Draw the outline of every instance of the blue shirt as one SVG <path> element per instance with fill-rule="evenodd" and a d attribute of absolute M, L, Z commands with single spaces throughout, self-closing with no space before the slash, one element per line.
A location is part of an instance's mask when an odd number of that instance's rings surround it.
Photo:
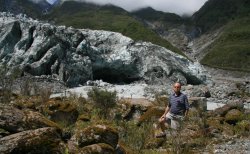
<path fill-rule="evenodd" d="M 170 95 L 170 100 L 168 106 L 170 109 L 170 113 L 177 115 L 184 115 L 185 111 L 189 109 L 189 105 L 187 97 L 185 94 L 181 93 L 178 95 L 177 96 L 174 92 L 174 94 Z"/>

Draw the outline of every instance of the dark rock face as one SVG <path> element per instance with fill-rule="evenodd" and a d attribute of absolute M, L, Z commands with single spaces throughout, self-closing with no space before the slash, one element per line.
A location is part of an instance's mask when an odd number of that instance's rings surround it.
<path fill-rule="evenodd" d="M 193 62 L 162 47 L 146 42 L 136 42 L 118 33 L 94 30 L 79 30 L 62 26 L 57 27 L 49 24 L 40 23 L 27 17 L 19 16 L 15 17 L 6 13 L 0 13 L 0 20 L 1 25 L 0 30 L 0 63 L 13 68 L 19 67 L 24 72 L 36 76 L 49 76 L 64 82 L 69 86 L 76 86 L 85 82 L 93 79 L 97 80 L 101 79 L 107 82 L 114 83 L 130 83 L 136 81 L 144 81 L 150 84 L 161 84 L 166 81 L 176 81 L 178 80 L 184 84 L 190 83 L 197 84 L 204 82 L 206 78 L 203 68 L 198 64 Z"/>

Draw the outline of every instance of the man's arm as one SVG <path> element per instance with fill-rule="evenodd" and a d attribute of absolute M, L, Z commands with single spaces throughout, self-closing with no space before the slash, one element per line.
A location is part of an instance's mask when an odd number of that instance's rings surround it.
<path fill-rule="evenodd" d="M 185 110 L 184 117 L 187 117 L 189 110 L 189 106 L 190 108 L 187 96 L 185 96 Z"/>
<path fill-rule="evenodd" d="M 170 108 L 167 106 L 164 113 L 161 117 L 160 119 L 165 118 L 167 113 L 169 112 Z"/>
<path fill-rule="evenodd" d="M 184 117 L 187 117 L 189 110 L 190 109 L 186 109 L 184 115 Z"/>

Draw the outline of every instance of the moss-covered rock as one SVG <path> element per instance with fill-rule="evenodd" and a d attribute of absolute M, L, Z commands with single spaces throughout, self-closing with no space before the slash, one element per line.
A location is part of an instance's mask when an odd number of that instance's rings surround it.
<path fill-rule="evenodd" d="M 15 98 L 14 105 L 14 106 L 20 109 L 33 109 L 35 110 L 43 103 L 41 97 L 39 96 L 19 96 L 16 100 Z"/>
<path fill-rule="evenodd" d="M 41 114 L 40 113 L 27 110 L 24 111 L 25 115 L 24 119 L 23 119 L 26 124 L 28 128 L 33 129 L 45 127 L 54 127 L 59 129 L 61 127 L 58 124 L 48 119 L 44 116 Z"/>
<path fill-rule="evenodd" d="M 77 146 L 81 148 L 92 144 L 103 143 L 107 144 L 114 148 L 116 148 L 118 141 L 118 132 L 112 128 L 104 125 L 97 125 L 93 126 L 90 126 L 86 128 L 81 130 L 77 130 L 76 132 L 69 141 L 68 144 L 69 144 L 69 148 L 72 149 Z"/>
<path fill-rule="evenodd" d="M 245 132 L 249 134 L 250 130 L 250 120 L 243 120 L 239 122 L 236 124 L 236 131 L 243 132 Z"/>
<path fill-rule="evenodd" d="M 188 100 L 190 104 L 190 107 L 194 107 L 195 108 L 202 111 L 206 111 L 207 109 L 207 102 L 206 97 L 190 97 Z"/>
<path fill-rule="evenodd" d="M 89 145 L 79 149 L 77 153 L 82 154 L 115 154 L 115 151 L 113 147 L 107 144 L 103 143 L 97 143 L 99 144 L 95 144 Z"/>
<path fill-rule="evenodd" d="M 222 127 L 222 134 L 225 136 L 231 136 L 235 135 L 234 126 L 231 125 L 227 123 L 224 123 Z"/>
<path fill-rule="evenodd" d="M 45 117 L 41 114 L 40 113 L 27 110 L 23 111 L 16 108 L 15 107 L 0 105 L 0 128 L 2 128 L 11 133 L 14 133 L 32 129 L 35 129 L 45 127 L 52 127 L 59 128 L 59 126 L 55 123 L 52 121 L 51 121 Z"/>
<path fill-rule="evenodd" d="M 56 128 L 48 127 L 44 128 L 42 128 L 34 130 L 30 130 L 21 132 L 4 137 L 0 139 L 0 153 L 34 153 L 38 154 L 47 153 L 62 153 L 62 149 L 58 148 L 61 146 L 59 146 L 61 142 L 60 137 L 60 130 Z"/>
<path fill-rule="evenodd" d="M 151 106 L 153 107 L 149 107 L 147 111 L 143 114 L 141 115 L 137 123 L 139 125 L 144 122 L 148 120 L 152 120 L 153 119 L 157 121 L 158 121 L 157 119 L 161 117 L 161 116 L 164 112 L 165 111 L 165 107 Z"/>
<path fill-rule="evenodd" d="M 115 117 L 115 119 L 136 120 L 138 120 L 141 115 L 145 112 L 146 112 L 149 106 L 152 106 L 152 103 L 145 99 L 130 99 L 126 98 L 119 100 L 118 107 L 114 109 L 116 110 L 110 111 L 113 113 L 113 117 Z"/>
<path fill-rule="evenodd" d="M 77 120 L 84 121 L 90 121 L 90 116 L 86 114 L 81 114 L 78 118 Z"/>
<path fill-rule="evenodd" d="M 152 138 L 148 140 L 147 140 L 145 144 L 145 149 L 153 149 L 161 147 L 166 141 L 166 138 Z"/>
<path fill-rule="evenodd" d="M 224 122 L 224 118 L 222 117 L 211 117 L 207 119 L 207 123 L 210 128 L 216 129 L 220 131 L 222 131 L 223 124 Z"/>
<path fill-rule="evenodd" d="M 23 120 L 23 119 L 25 116 L 24 112 L 16 108 L 11 107 L 6 105 L 1 105 L 0 103 L 0 128 L 2 128 L 6 130 L 6 131 L 13 132 L 18 132 L 22 131 L 27 130 L 26 125 L 26 124 Z"/>
<path fill-rule="evenodd" d="M 228 111 L 226 115 L 225 116 L 225 121 L 230 124 L 234 124 L 235 126 L 235 124 L 243 119 L 243 113 L 237 109 L 233 109 L 229 111 Z"/>
<path fill-rule="evenodd" d="M 43 109 L 43 113 L 49 115 L 50 119 L 58 123 L 63 123 L 66 125 L 70 125 L 75 123 L 78 117 L 78 112 L 75 104 L 69 100 L 65 100 L 63 101 L 56 99 L 52 99 L 50 100 L 44 104 Z"/>
<path fill-rule="evenodd" d="M 180 133 L 183 138 L 184 139 L 186 140 L 193 139 L 205 136 L 207 132 L 206 133 L 206 128 L 202 128 L 198 125 L 194 124 L 192 125 L 188 125 L 186 129 L 185 127 L 184 129 L 180 131 Z"/>
<path fill-rule="evenodd" d="M 212 112 L 211 112 L 210 116 L 220 116 L 224 117 L 227 113 L 229 111 L 233 109 L 236 109 L 243 110 L 244 104 L 240 102 L 235 102 L 227 104 L 222 107 L 216 109 Z"/>
<path fill-rule="evenodd" d="M 126 145 L 124 145 L 126 144 L 121 141 L 119 141 L 116 150 L 115 148 L 115 153 L 118 154 L 133 154 L 136 152 L 132 152 L 134 151 Z"/>

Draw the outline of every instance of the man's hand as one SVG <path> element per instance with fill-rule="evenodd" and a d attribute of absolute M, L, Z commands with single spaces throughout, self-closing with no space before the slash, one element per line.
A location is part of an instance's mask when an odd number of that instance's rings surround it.
<path fill-rule="evenodd" d="M 165 120 L 165 114 L 163 115 L 159 118 L 159 122 L 161 122 Z"/>
<path fill-rule="evenodd" d="M 188 116 L 184 116 L 183 119 L 185 121 L 189 120 L 188 119 Z"/>

